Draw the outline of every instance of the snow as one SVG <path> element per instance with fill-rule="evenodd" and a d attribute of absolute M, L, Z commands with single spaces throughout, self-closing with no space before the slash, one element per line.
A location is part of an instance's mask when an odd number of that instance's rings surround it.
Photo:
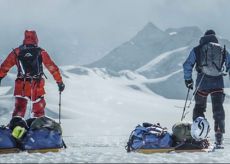
<path fill-rule="evenodd" d="M 127 153 L 124 148 L 128 140 L 130 134 L 137 124 L 144 122 L 159 123 L 171 132 L 171 128 L 175 123 L 180 121 L 184 103 L 182 100 L 176 100 L 166 99 L 153 93 L 144 86 L 142 76 L 137 76 L 133 73 L 125 70 L 120 77 L 106 76 L 106 72 L 99 70 L 88 69 L 89 75 L 80 75 L 68 72 L 75 66 L 63 68 L 64 80 L 66 88 L 62 95 L 62 106 L 61 110 L 62 116 L 62 124 L 64 140 L 68 148 L 58 153 L 54 153 L 38 154 L 40 153 L 30 154 L 25 152 L 17 154 L 8 154 L 0 155 L 0 162 L 4 163 L 8 162 L 25 163 L 68 163 L 72 162 L 76 163 L 81 162 L 88 163 L 128 163 L 133 162 L 142 163 L 165 162 L 170 163 L 174 162 L 177 163 L 181 162 L 185 163 L 206 162 L 228 162 L 230 153 L 229 148 L 229 132 L 227 127 L 227 132 L 225 136 L 225 141 L 226 145 L 224 150 L 218 150 L 213 153 L 185 153 L 153 154 L 147 155 L 136 153 Z M 58 93 L 56 84 L 50 77 L 46 82 L 46 86 L 47 96 L 46 94 L 47 107 L 58 114 Z M 1 106 L 11 110 L 13 105 L 13 100 L 12 95 L 3 95 L 0 100 Z M 213 124 L 211 109 L 211 104 L 208 104 L 207 116 L 212 128 Z M 189 113 L 186 117 L 186 121 L 191 121 L 192 109 L 188 109 Z M 0 121 L 5 123 L 10 118 L 10 114 L 2 116 L 5 118 Z M 229 125 L 229 110 L 226 110 L 226 125 Z M 225 103 L 225 110 L 230 107 L 230 103 Z M 210 134 L 211 139 L 213 140 L 213 127 Z M 136 86 L 137 89 L 129 86 Z M 175 107 L 180 106 L 181 108 Z"/>
<path fill-rule="evenodd" d="M 146 80 L 146 83 L 157 83 L 168 80 L 169 78 L 183 71 L 182 70 L 182 69 L 179 70 L 165 76 L 159 78 L 151 79 Z"/>
<path fill-rule="evenodd" d="M 0 90 L 0 96 L 3 95 L 4 95 L 13 87 L 8 86 L 6 87 L 1 87 Z"/>
<path fill-rule="evenodd" d="M 176 32 L 170 32 L 169 35 L 176 35 L 178 33 Z"/>
<path fill-rule="evenodd" d="M 179 52 L 187 49 L 189 47 L 188 46 L 184 47 L 183 47 L 170 51 L 157 55 L 158 56 L 151 61 L 145 65 L 141 67 L 136 70 L 138 72 L 143 72 L 149 69 L 155 65 L 156 64 L 163 60 L 169 56 L 177 52 Z"/>

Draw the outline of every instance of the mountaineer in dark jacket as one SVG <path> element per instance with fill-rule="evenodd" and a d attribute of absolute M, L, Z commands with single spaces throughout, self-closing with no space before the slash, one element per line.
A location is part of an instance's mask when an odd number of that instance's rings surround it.
<path fill-rule="evenodd" d="M 193 90 L 193 84 L 192 73 L 194 65 L 197 72 L 195 96 L 195 106 L 193 110 L 193 120 L 200 116 L 204 118 L 204 113 L 206 110 L 207 97 L 210 93 L 212 104 L 212 109 L 213 113 L 214 125 L 216 144 L 219 148 L 223 143 L 223 135 L 225 132 L 225 112 L 223 106 L 225 96 L 223 88 L 224 88 L 223 72 L 224 65 L 226 69 L 225 71 L 229 73 L 230 65 L 230 56 L 226 49 L 219 44 L 214 30 L 207 30 L 204 35 L 201 37 L 199 45 L 193 48 L 183 65 L 184 72 L 184 76 L 186 87 Z"/>

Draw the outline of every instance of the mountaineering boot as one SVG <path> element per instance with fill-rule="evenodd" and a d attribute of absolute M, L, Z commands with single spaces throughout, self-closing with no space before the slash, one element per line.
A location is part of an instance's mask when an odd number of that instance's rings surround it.
<path fill-rule="evenodd" d="M 223 139 L 224 141 L 223 135 L 225 132 L 225 124 L 224 120 L 220 120 L 222 121 L 216 121 L 214 122 L 215 138 L 215 145 L 216 149 L 222 149 L 224 148 L 223 143 Z"/>
<path fill-rule="evenodd" d="M 219 132 L 216 132 L 215 135 L 215 145 L 216 149 L 223 149 L 224 148 L 223 145 L 223 133 Z"/>

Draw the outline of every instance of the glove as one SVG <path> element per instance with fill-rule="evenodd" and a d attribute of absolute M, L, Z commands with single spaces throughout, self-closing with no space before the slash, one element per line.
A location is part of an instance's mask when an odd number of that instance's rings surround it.
<path fill-rule="evenodd" d="M 193 90 L 193 79 L 189 79 L 191 80 L 185 80 L 185 83 L 186 87 Z"/>
<path fill-rule="evenodd" d="M 63 82 L 58 82 L 57 84 L 60 92 L 62 92 L 65 88 L 65 86 Z"/>

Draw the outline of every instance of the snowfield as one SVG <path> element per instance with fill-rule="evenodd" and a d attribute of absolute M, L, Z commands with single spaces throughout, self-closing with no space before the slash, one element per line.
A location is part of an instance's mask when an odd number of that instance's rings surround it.
<path fill-rule="evenodd" d="M 159 123 L 171 132 L 171 128 L 175 123 L 180 121 L 181 116 L 184 104 L 184 101 L 180 100 L 167 99 L 155 94 L 147 88 L 142 82 L 147 80 L 139 74 L 128 72 L 124 72 L 117 76 L 112 76 L 100 69 L 78 68 L 85 73 L 81 75 L 68 71 L 76 67 L 71 66 L 62 68 L 66 87 L 62 95 L 61 121 L 63 130 L 63 134 L 64 140 L 68 148 L 58 153 L 50 153 L 42 154 L 38 153 L 30 154 L 25 152 L 17 154 L 8 154 L 0 155 L 0 162 L 3 163 L 58 163 L 69 163 L 73 162 L 92 163 L 127 163 L 134 162 L 141 163 L 168 162 L 183 163 L 187 162 L 196 163 L 207 163 L 228 162 L 230 157 L 229 134 L 229 110 L 230 105 L 227 99 L 225 104 L 226 118 L 225 150 L 217 150 L 211 153 L 185 153 L 151 154 L 147 155 L 136 153 L 126 153 L 125 146 L 131 132 L 135 126 L 144 122 Z M 54 113 L 58 113 L 58 96 L 57 86 L 51 76 L 46 81 L 46 91 L 47 109 Z M 5 112 L 0 112 L 1 116 L 1 124 L 5 124 L 10 119 L 10 115 L 13 109 L 14 100 L 11 94 L 0 94 L 0 100 L 1 108 Z M 206 115 L 212 127 L 210 135 L 211 140 L 214 140 L 213 129 L 213 124 L 211 108 L 211 104 L 208 104 Z M 185 121 L 191 121 L 192 108 L 195 102 L 192 102 L 191 107 Z M 10 88 L 2 88 L 1 90 L 6 92 Z M 154 81 L 154 78 L 149 80 Z"/>

